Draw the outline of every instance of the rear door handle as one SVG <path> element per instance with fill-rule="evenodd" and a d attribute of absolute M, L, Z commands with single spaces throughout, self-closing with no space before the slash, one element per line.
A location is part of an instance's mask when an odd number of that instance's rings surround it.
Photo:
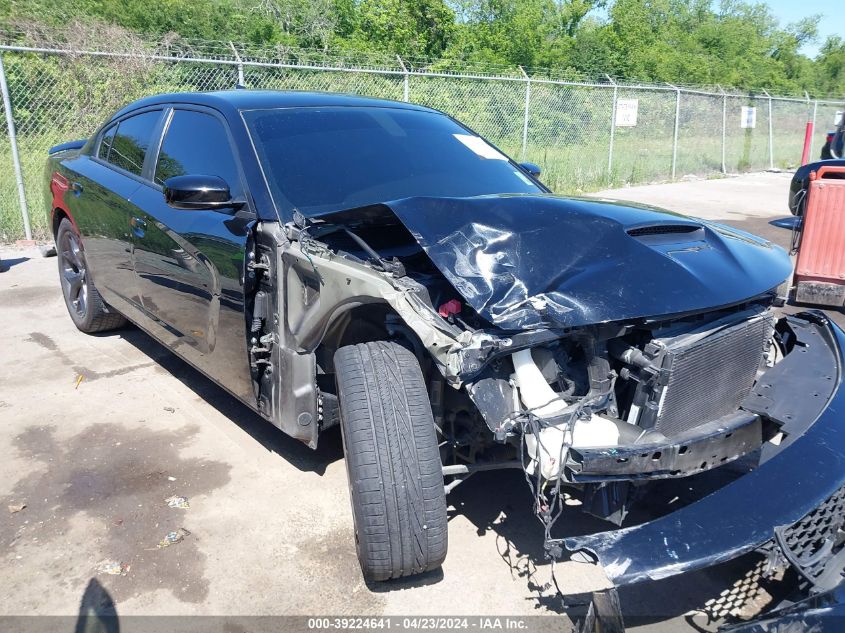
<path fill-rule="evenodd" d="M 145 231 L 147 226 L 147 222 L 143 218 L 133 216 L 130 220 L 130 224 L 132 228 L 133 234 L 137 237 L 141 238 L 145 236 Z"/>

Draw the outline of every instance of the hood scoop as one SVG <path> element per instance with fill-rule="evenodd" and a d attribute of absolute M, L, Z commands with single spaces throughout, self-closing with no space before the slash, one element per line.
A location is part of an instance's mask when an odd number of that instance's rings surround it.
<path fill-rule="evenodd" d="M 702 240 L 705 238 L 703 226 L 699 224 L 687 223 L 662 223 L 643 225 L 629 228 L 625 231 L 629 236 L 640 239 L 656 238 L 657 239 L 669 237 L 673 239 L 682 239 L 685 241 Z"/>

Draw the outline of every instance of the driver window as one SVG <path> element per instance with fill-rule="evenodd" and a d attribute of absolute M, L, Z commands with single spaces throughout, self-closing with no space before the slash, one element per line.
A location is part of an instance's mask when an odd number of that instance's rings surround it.
<path fill-rule="evenodd" d="M 209 114 L 187 110 L 175 110 L 163 142 L 156 166 L 154 177 L 156 183 L 162 185 L 169 177 L 185 175 L 210 175 L 217 176 L 225 180 L 234 195 L 241 190 L 240 179 L 227 134 L 222 121 Z"/>

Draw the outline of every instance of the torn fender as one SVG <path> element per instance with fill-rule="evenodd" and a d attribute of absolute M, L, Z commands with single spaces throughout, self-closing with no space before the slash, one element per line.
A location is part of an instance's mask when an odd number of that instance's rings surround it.
<path fill-rule="evenodd" d="M 845 391 L 841 384 L 842 351 L 845 347 L 845 334 L 833 323 L 821 322 L 812 327 L 826 331 L 827 345 L 821 343 L 822 337 L 813 338 L 812 344 L 795 350 L 802 363 L 825 372 L 833 352 L 837 363 L 837 374 L 831 382 L 833 393 L 819 416 L 800 436 L 787 438 L 777 452 L 767 445 L 760 465 L 754 470 L 697 502 L 651 522 L 619 530 L 563 539 L 563 544 L 572 552 L 588 551 L 598 560 L 610 580 L 617 586 L 658 579 L 718 564 L 753 550 L 775 537 L 777 527 L 792 525 L 835 495 L 845 484 Z M 802 395 L 785 394 L 785 399 L 794 396 L 812 401 L 826 394 L 818 388 Z"/>

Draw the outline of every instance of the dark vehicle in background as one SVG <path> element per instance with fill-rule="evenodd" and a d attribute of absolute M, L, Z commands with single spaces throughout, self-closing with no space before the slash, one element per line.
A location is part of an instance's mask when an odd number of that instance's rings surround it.
<path fill-rule="evenodd" d="M 823 160 L 845 158 L 845 112 L 838 112 L 836 125 L 834 130 L 827 133 L 825 144 L 823 145 L 820 158 Z"/>
<path fill-rule="evenodd" d="M 446 493 L 479 470 L 524 468 L 550 556 L 560 556 L 562 543 L 551 533 L 566 494 L 580 495 L 585 510 L 621 525 L 635 496 L 647 494 L 652 480 L 693 476 L 746 456 L 759 466 L 736 482 L 660 521 L 565 541 L 566 548 L 592 552 L 618 584 L 667 575 L 722 561 L 759 546 L 829 497 L 845 483 L 843 420 L 831 403 L 839 401 L 843 333 L 819 315 L 777 316 L 777 288 L 792 270 L 785 251 L 746 232 L 648 207 L 552 195 L 536 178 L 537 167 L 515 163 L 485 140 L 442 112 L 404 103 L 329 94 L 235 91 L 153 96 L 115 113 L 90 139 L 53 148 L 47 162 L 45 192 L 58 252 L 60 278 L 70 316 L 82 332 L 100 332 L 130 320 L 283 431 L 315 448 L 322 432 L 341 426 L 360 563 L 367 578 L 381 580 L 424 572 L 442 564 L 447 546 Z"/>
<path fill-rule="evenodd" d="M 845 159 L 829 159 L 831 160 L 818 161 L 801 166 L 796 170 L 791 181 L 788 196 L 788 207 L 791 213 L 796 216 L 803 216 L 806 208 L 807 199 L 807 193 L 809 189 L 810 175 L 813 172 L 817 172 L 822 165 L 845 166 Z M 836 173 L 824 174 L 823 178 L 841 179 L 843 175 Z"/>

